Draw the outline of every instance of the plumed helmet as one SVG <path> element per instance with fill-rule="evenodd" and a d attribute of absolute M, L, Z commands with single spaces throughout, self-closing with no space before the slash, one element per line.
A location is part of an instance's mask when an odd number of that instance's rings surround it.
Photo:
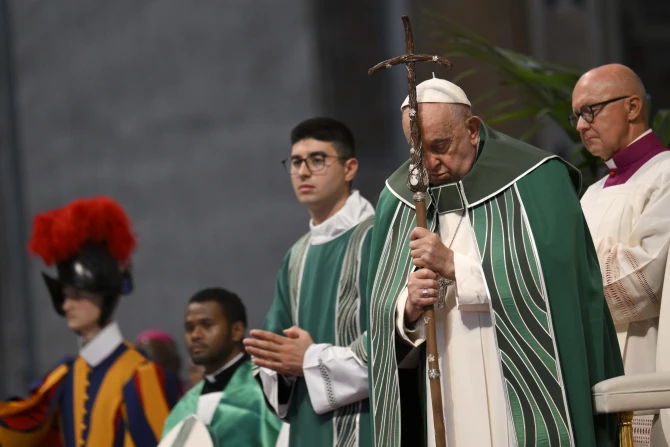
<path fill-rule="evenodd" d="M 103 306 L 99 323 L 104 326 L 110 319 L 119 296 L 129 294 L 133 288 L 130 266 L 130 257 L 136 246 L 136 242 L 128 217 L 120 205 L 111 198 L 97 197 L 90 199 L 78 199 L 64 207 L 37 215 L 34 219 L 32 236 L 29 245 L 30 253 L 41 257 L 47 266 L 56 265 L 57 278 L 42 274 L 51 296 L 57 314 L 64 315 L 62 307 L 65 298 L 63 288 L 69 286 L 103 295 Z"/>

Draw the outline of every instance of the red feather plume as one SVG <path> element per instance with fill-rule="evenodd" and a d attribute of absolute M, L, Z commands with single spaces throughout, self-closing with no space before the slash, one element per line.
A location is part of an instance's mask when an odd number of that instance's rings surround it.
<path fill-rule="evenodd" d="M 30 253 L 41 257 L 46 265 L 52 265 L 76 255 L 86 243 L 91 242 L 103 244 L 114 258 L 122 264 L 127 264 L 132 253 L 136 246 L 136 240 L 131 228 L 130 220 L 119 204 L 109 197 L 97 197 L 90 199 L 79 199 L 62 208 L 36 215 L 33 222 L 33 231 L 29 246 Z"/>

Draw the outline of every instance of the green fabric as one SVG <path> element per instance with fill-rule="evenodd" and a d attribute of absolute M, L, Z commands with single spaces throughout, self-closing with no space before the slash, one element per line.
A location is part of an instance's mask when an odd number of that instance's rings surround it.
<path fill-rule="evenodd" d="M 477 159 L 470 172 L 465 176 L 460 184 L 452 183 L 432 188 L 433 197 L 427 197 L 427 207 L 436 200 L 439 213 L 443 213 L 476 205 L 507 188 L 515 181 L 549 159 L 558 157 L 496 131 L 483 123 L 481 128 Z M 407 205 L 414 209 L 414 204 L 411 191 L 406 187 L 409 160 L 389 177 L 387 184 L 388 188 Z M 581 174 L 577 169 L 571 168 L 568 173 L 576 189 L 580 190 L 581 180 Z M 463 198 L 468 202 L 463 204 Z"/>
<path fill-rule="evenodd" d="M 429 222 L 436 212 L 443 213 L 468 208 L 482 258 L 496 330 L 496 340 L 502 361 L 506 392 L 519 445 L 534 445 L 546 438 L 554 445 L 605 446 L 615 443 L 616 423 L 611 416 L 593 416 L 590 387 L 600 381 L 623 373 L 613 325 L 604 299 L 595 251 L 583 218 L 575 190 L 580 178 L 556 157 L 508 137 L 484 126 L 477 161 L 468 175 L 460 183 L 431 188 L 427 201 Z M 408 251 L 408 234 L 415 226 L 413 206 L 409 199 L 399 171 L 388 180 L 378 203 L 371 250 L 370 276 L 375 278 L 368 288 L 371 315 L 369 375 L 376 446 L 399 446 L 400 415 L 395 342 L 395 309 L 398 295 L 413 268 Z M 583 322 L 576 330 L 574 321 Z M 521 213 L 522 203 L 527 215 Z"/>
<path fill-rule="evenodd" d="M 517 184 L 532 231 L 547 289 L 558 350 L 565 386 L 575 442 L 577 446 L 607 446 L 616 445 L 617 423 L 614 415 L 593 415 L 591 387 L 601 381 L 624 374 L 620 351 L 612 319 L 604 297 L 599 264 L 588 227 L 582 213 L 577 191 L 571 190 L 565 166 L 555 161 L 544 164 L 530 175 L 521 179 Z"/>
<path fill-rule="evenodd" d="M 386 188 L 382 191 L 377 205 L 370 252 L 369 277 L 375 279 L 368 282 L 366 298 L 370 316 L 370 326 L 368 332 L 368 376 L 372 406 L 374 410 L 372 414 L 375 445 L 394 447 L 399 445 L 400 435 L 400 394 L 398 388 L 397 361 L 402 360 L 395 348 L 395 313 L 397 297 L 406 284 L 408 275 L 414 268 L 409 252 L 409 234 L 416 225 L 415 211 L 397 199 L 390 189 Z M 428 207 L 428 227 L 434 231 L 434 204 Z"/>
<path fill-rule="evenodd" d="M 476 237 L 485 279 L 488 285 L 495 326 L 495 332 L 505 383 L 505 390 L 510 403 L 516 438 L 519 445 L 571 445 L 571 438 L 563 386 L 558 367 L 553 328 L 550 323 L 551 312 L 548 307 L 542 276 L 534 274 L 539 268 L 527 219 L 515 188 L 509 188 L 493 199 L 471 210 L 470 218 Z M 555 163 L 562 167 L 558 161 L 548 161 L 547 165 Z"/>
<path fill-rule="evenodd" d="M 264 329 L 278 334 L 295 324 L 310 333 L 316 344 L 326 343 L 338 346 L 350 346 L 363 362 L 368 354 L 361 349 L 367 327 L 367 315 L 361 301 L 361 291 L 367 287 L 367 268 L 359 268 L 368 264 L 372 217 L 333 240 L 322 244 L 312 245 L 308 243 L 308 235 L 300 239 L 285 256 L 276 282 L 275 299 L 263 325 Z M 321 415 L 315 414 L 310 401 L 306 384 L 302 377 L 298 377 L 293 390 L 287 420 L 290 424 L 290 447 L 339 445 L 353 446 L 352 440 L 358 439 L 358 446 L 368 446 L 371 442 L 371 430 L 369 422 L 369 403 L 367 399 Z"/>
<path fill-rule="evenodd" d="M 223 391 L 223 395 L 212 419 L 212 424 L 208 427 L 215 446 L 219 447 L 228 446 L 274 447 L 281 428 L 281 422 L 266 405 L 263 392 L 253 377 L 251 362 L 245 362 L 235 372 Z M 163 432 L 163 437 L 183 419 L 197 412 L 197 404 L 204 384 L 202 380 L 188 391 L 176 405 L 166 420 Z"/>

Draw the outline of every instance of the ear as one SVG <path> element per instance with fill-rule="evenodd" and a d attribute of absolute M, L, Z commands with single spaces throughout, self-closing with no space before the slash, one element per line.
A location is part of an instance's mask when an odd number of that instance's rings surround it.
<path fill-rule="evenodd" d="M 230 331 L 232 340 L 235 342 L 241 342 L 244 337 L 244 336 L 246 329 L 245 325 L 240 321 L 238 321 L 232 324 Z"/>
<path fill-rule="evenodd" d="M 628 121 L 633 122 L 639 119 L 641 114 L 643 114 L 644 110 L 644 101 L 638 96 L 632 96 L 629 100 Z"/>
<path fill-rule="evenodd" d="M 356 158 L 352 158 L 345 161 L 344 167 L 345 173 L 345 181 L 349 183 L 352 182 L 357 172 L 359 166 L 358 162 Z"/>
<path fill-rule="evenodd" d="M 478 116 L 470 116 L 466 121 L 466 126 L 468 130 L 470 142 L 474 148 L 478 147 L 480 140 L 480 133 L 482 121 Z"/>

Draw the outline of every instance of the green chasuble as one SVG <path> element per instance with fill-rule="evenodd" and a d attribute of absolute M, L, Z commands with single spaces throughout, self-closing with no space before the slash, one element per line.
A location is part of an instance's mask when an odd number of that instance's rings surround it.
<path fill-rule="evenodd" d="M 487 290 L 508 413 L 508 430 L 519 446 L 614 446 L 617 442 L 617 423 L 614 415 L 593 415 L 591 388 L 597 382 L 624 374 L 612 318 L 604 298 L 598 260 L 578 199 L 580 173 L 560 158 L 495 131 L 483 123 L 477 159 L 470 172 L 459 182 L 431 188 L 427 198 L 429 228 L 436 229 L 436 215 L 461 210 L 469 220 Z M 406 185 L 408 164 L 388 178 L 377 207 L 370 258 L 370 282 L 369 373 L 375 446 L 399 447 L 401 423 L 395 328 L 397 298 L 414 267 L 409 254 L 409 234 L 416 225 L 413 198 Z"/>
<path fill-rule="evenodd" d="M 262 391 L 252 374 L 252 365 L 250 361 L 245 361 L 235 372 L 226 386 L 208 428 L 215 446 L 274 447 L 281 427 L 281 421 L 267 408 Z M 204 384 L 203 380 L 190 389 L 175 406 L 166 420 L 163 432 L 163 437 L 181 421 L 190 415 L 197 414 L 197 406 Z"/>
<path fill-rule="evenodd" d="M 367 269 L 373 217 L 371 205 L 367 204 L 370 216 L 331 240 L 315 243 L 311 233 L 304 235 L 289 251 L 284 257 L 277 281 L 274 301 L 264 323 L 264 329 L 279 334 L 294 324 L 309 332 L 315 344 L 329 344 L 335 346 L 349 347 L 364 371 L 367 361 L 366 344 L 367 314 L 360 300 L 367 285 Z M 318 415 L 312 406 L 306 381 L 303 377 L 297 377 L 292 388 L 285 419 L 290 425 L 290 447 L 371 446 L 371 435 L 368 399 L 352 403 Z M 332 399 L 330 378 L 324 376 L 323 394 Z"/>

